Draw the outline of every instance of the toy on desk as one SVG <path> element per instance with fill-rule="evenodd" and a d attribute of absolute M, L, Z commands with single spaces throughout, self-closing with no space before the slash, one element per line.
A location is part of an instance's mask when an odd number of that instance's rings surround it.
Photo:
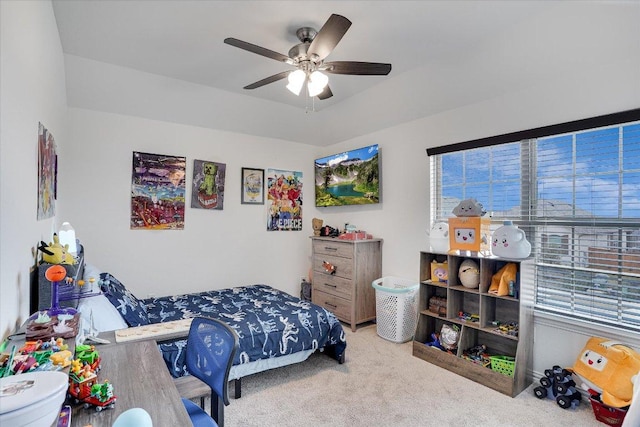
<path fill-rule="evenodd" d="M 51 282 L 52 289 L 51 306 L 46 312 L 51 316 L 57 316 L 64 314 L 73 316 L 78 313 L 74 308 L 60 308 L 59 303 L 59 287 L 60 283 L 67 278 L 67 273 L 65 268 L 60 265 L 53 265 L 45 270 L 45 278 Z"/>
<path fill-rule="evenodd" d="M 98 380 L 97 375 L 91 364 L 78 358 L 72 361 L 69 376 L 69 387 L 68 391 L 69 399 L 77 403 L 83 403 L 85 410 L 93 406 L 97 412 L 115 407 L 116 397 L 114 394 L 112 384 L 107 380 L 101 383 Z M 99 356 L 96 360 L 92 357 L 94 364 L 100 361 Z"/>

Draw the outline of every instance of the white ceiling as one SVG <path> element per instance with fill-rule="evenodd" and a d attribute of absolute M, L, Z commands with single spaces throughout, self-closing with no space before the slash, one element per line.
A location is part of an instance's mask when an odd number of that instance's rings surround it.
<path fill-rule="evenodd" d="M 253 104 L 268 108 L 275 119 L 251 127 L 249 133 L 318 145 L 329 145 L 395 125 L 528 87 L 547 77 L 552 70 L 546 61 L 553 60 L 555 72 L 583 60 L 582 49 L 592 49 L 598 31 L 580 16 L 572 22 L 570 18 L 578 8 L 596 17 L 601 13 L 591 2 L 513 1 L 151 1 L 96 1 L 52 0 L 64 53 L 214 88 L 236 97 L 251 110 Z M 244 90 L 243 86 L 292 67 L 285 64 L 224 44 L 224 38 L 233 37 L 285 54 L 298 42 L 294 32 L 301 26 L 320 28 L 333 12 L 347 17 L 353 24 L 326 61 L 345 60 L 392 63 L 392 72 L 387 76 L 329 75 L 333 98 L 311 104 L 304 96 L 297 97 L 285 89 L 286 79 L 254 90 Z M 247 117 L 227 118 L 217 122 L 212 117 L 210 127 L 240 132 Z M 293 124 L 305 120 L 305 108 L 315 108 L 313 128 Z"/>

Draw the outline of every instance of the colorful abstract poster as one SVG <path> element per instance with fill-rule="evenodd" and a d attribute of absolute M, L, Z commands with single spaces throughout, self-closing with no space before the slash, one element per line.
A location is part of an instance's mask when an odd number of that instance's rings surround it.
<path fill-rule="evenodd" d="M 47 219 L 55 216 L 55 206 L 57 179 L 57 161 L 55 140 L 52 134 L 40 123 L 38 125 L 38 193 L 37 220 Z"/>
<path fill-rule="evenodd" d="M 137 152 L 133 152 L 132 182 L 131 197 L 131 229 L 152 229 L 156 230 L 175 229 L 184 229 L 186 157 L 181 157 Z"/>
<path fill-rule="evenodd" d="M 191 197 L 191 207 L 212 210 L 223 210 L 226 164 L 200 160 L 194 160 L 194 164 Z"/>
<path fill-rule="evenodd" d="M 267 169 L 267 202 L 268 208 L 267 231 L 302 231 L 302 172 L 287 171 L 274 169 Z"/>

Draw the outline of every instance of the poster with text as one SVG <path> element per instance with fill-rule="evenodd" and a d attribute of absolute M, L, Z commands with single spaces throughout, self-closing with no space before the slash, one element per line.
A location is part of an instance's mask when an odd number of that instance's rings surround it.
<path fill-rule="evenodd" d="M 196 208 L 212 210 L 223 210 L 226 164 L 200 160 L 194 160 L 194 165 L 192 185 L 191 207 Z"/>
<path fill-rule="evenodd" d="M 267 204 L 268 206 L 267 231 L 302 231 L 302 172 L 298 172 L 273 169 L 267 169 Z"/>
<path fill-rule="evenodd" d="M 133 152 L 132 182 L 131 195 L 131 229 L 163 230 L 172 229 L 184 229 L 186 157 Z"/>
<path fill-rule="evenodd" d="M 55 206 L 57 178 L 57 161 L 55 141 L 53 136 L 40 122 L 38 125 L 38 191 L 37 220 L 52 218 L 55 214 Z"/>

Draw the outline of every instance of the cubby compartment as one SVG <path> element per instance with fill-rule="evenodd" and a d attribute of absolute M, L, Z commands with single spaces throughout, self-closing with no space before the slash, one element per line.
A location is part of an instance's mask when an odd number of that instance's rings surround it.
<path fill-rule="evenodd" d="M 480 301 L 477 292 L 466 290 L 461 290 L 451 289 L 448 295 L 448 303 L 447 310 L 449 314 L 448 317 L 455 320 L 455 321 L 467 324 L 472 324 L 477 327 L 481 327 L 479 322 L 480 318 Z"/>
<path fill-rule="evenodd" d="M 522 267 L 528 262 L 505 260 L 494 257 L 476 257 L 472 255 L 448 255 L 420 252 L 420 280 L 419 317 L 412 353 L 417 357 L 513 397 L 523 391 L 532 381 L 527 375 L 527 365 L 530 365 L 532 310 L 531 304 L 523 304 L 522 299 L 511 296 L 500 296 L 489 292 L 493 276 L 508 262 L 514 262 L 517 267 L 518 286 L 522 287 L 521 279 Z M 425 344 L 433 341 L 433 334 L 440 334 L 444 324 L 456 325 L 459 329 L 457 350 L 451 352 L 439 350 Z M 458 276 L 459 267 L 465 259 L 473 259 L 479 267 L 479 288 L 464 287 Z M 432 262 L 444 263 L 448 266 L 448 282 L 440 282 L 432 275 Z M 506 368 L 492 369 L 488 360 L 489 356 L 498 356 L 507 364 Z M 467 351 L 482 345 L 486 346 L 485 357 L 475 358 Z M 442 313 L 429 303 L 446 298 L 446 314 Z M 518 332 L 509 334 L 508 325 L 518 325 Z M 459 313 L 466 313 L 471 318 L 460 318 Z"/>

